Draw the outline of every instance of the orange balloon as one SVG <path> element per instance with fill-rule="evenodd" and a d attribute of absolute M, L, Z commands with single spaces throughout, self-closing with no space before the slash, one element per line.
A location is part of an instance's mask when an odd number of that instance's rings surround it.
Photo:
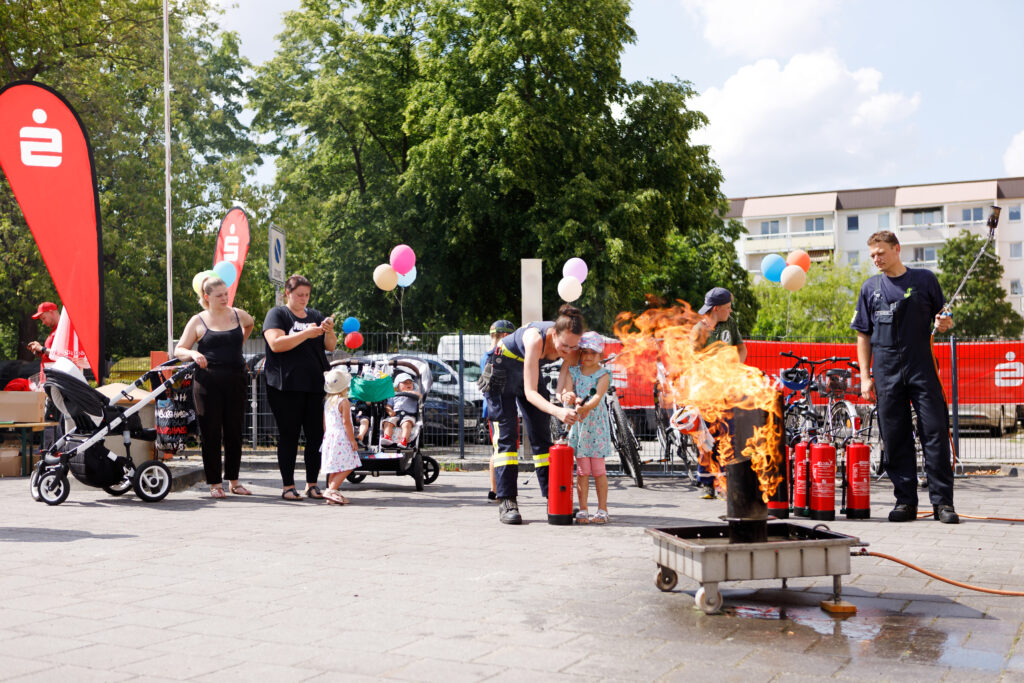
<path fill-rule="evenodd" d="M 807 252 L 803 250 L 798 249 L 789 253 L 786 259 L 787 265 L 797 265 L 805 272 L 807 272 L 811 263 L 810 258 Z"/>

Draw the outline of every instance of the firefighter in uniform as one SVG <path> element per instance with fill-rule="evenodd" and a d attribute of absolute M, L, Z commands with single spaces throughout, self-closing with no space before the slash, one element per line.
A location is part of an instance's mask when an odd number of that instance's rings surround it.
<path fill-rule="evenodd" d="M 881 272 L 868 279 L 862 286 L 851 327 L 857 331 L 857 348 L 861 374 L 861 395 L 868 400 L 876 396 L 879 425 L 886 456 L 886 469 L 894 487 L 896 504 L 889 516 L 889 521 L 902 522 L 916 520 L 918 501 L 915 448 L 912 431 L 911 404 L 918 415 L 918 426 L 934 519 L 954 525 L 960 521 L 953 505 L 953 472 L 950 453 L 948 408 L 931 349 L 931 336 L 934 325 L 943 333 L 953 327 L 952 317 L 942 311 L 945 301 L 935 274 L 926 269 L 908 268 L 902 263 L 898 239 L 891 231 L 879 231 L 867 240 L 872 261 Z"/>
<path fill-rule="evenodd" d="M 574 408 L 556 406 L 550 402 L 547 386 L 541 380 L 540 368 L 563 357 L 570 365 L 578 354 L 578 343 L 583 331 L 583 320 L 579 309 L 563 304 L 556 321 L 530 323 L 500 341 L 481 376 L 481 386 L 487 402 L 487 413 L 494 431 L 494 463 L 500 522 L 507 524 L 522 524 L 517 502 L 518 452 L 518 413 L 522 414 L 529 439 L 537 478 L 543 495 L 547 496 L 549 449 L 551 445 L 550 414 L 569 426 L 577 420 Z"/>

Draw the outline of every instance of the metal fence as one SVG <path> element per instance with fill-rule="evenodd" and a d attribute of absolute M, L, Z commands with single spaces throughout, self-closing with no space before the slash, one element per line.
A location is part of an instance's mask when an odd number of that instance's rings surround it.
<path fill-rule="evenodd" d="M 953 340 L 934 344 L 936 359 L 947 393 L 955 448 L 963 462 L 986 460 L 1012 462 L 1024 460 L 1024 409 L 1024 341 Z M 434 385 L 425 402 L 425 446 L 427 451 L 448 456 L 486 456 L 490 451 L 487 425 L 481 417 L 483 398 L 475 383 L 480 371 L 480 359 L 490 345 L 487 334 L 457 332 L 365 333 L 362 347 L 353 352 L 340 347 L 332 356 L 336 359 L 351 356 L 375 358 L 400 354 L 417 356 L 430 366 Z M 665 460 L 654 416 L 654 378 L 629 376 L 623 369 L 612 367 L 615 388 L 641 446 L 641 457 L 651 472 L 673 473 L 674 464 Z M 264 351 L 262 338 L 247 341 L 245 353 L 250 370 L 250 388 L 245 421 L 245 441 L 253 448 L 270 448 L 276 444 L 276 425 L 266 398 L 266 383 L 262 372 Z M 783 342 L 747 339 L 748 363 L 774 376 L 793 362 L 779 355 L 782 349 L 815 359 L 836 356 L 857 359 L 854 343 L 803 339 Z M 131 381 L 148 369 L 148 364 L 117 363 L 111 381 Z M 859 415 L 866 419 L 872 406 L 851 395 Z M 555 374 L 547 373 L 547 381 L 553 382 Z M 852 386 L 859 387 L 856 372 Z"/>

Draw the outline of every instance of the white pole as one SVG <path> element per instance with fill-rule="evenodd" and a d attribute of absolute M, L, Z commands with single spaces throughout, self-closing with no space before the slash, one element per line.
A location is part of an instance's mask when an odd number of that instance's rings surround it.
<path fill-rule="evenodd" d="M 163 34 L 164 104 L 165 121 L 164 125 L 165 143 L 165 206 L 166 228 L 166 285 L 167 307 L 167 349 L 169 354 L 173 354 L 173 339 L 174 335 L 173 316 L 172 275 L 172 242 L 171 189 L 171 147 L 169 53 L 169 17 L 168 0 L 163 0 Z"/>

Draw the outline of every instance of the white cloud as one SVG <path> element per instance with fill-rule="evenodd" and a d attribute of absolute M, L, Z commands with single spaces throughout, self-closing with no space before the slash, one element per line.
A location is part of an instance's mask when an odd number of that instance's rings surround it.
<path fill-rule="evenodd" d="M 1012 176 L 1024 176 L 1024 131 L 1021 131 L 1013 137 L 1003 156 L 1004 168 L 1006 174 Z"/>
<path fill-rule="evenodd" d="M 838 8 L 838 0 L 681 0 L 683 6 L 704 23 L 704 38 L 715 48 L 726 54 L 750 58 L 784 57 L 821 48 L 829 42 L 828 20 Z"/>
<path fill-rule="evenodd" d="M 733 196 L 848 188 L 888 182 L 900 171 L 916 168 L 927 161 L 916 156 L 914 116 L 920 105 L 920 95 L 881 91 L 882 74 L 873 69 L 850 70 L 832 51 L 796 55 L 784 66 L 774 59 L 763 59 L 741 68 L 719 88 L 710 88 L 694 100 L 693 107 L 708 115 L 711 124 L 694 137 L 696 142 L 710 144 L 712 157 L 720 164 L 726 177 L 725 191 Z"/>

